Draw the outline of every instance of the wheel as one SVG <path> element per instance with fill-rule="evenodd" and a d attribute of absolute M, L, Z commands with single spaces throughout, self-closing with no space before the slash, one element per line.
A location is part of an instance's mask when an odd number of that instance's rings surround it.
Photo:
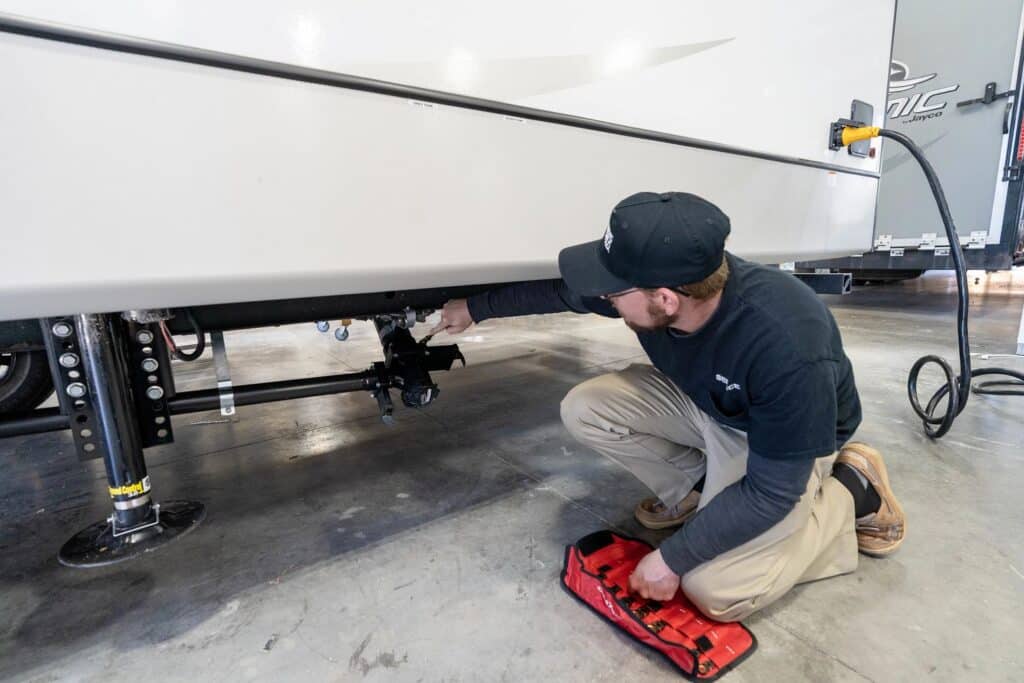
<path fill-rule="evenodd" d="M 47 357 L 45 351 L 28 351 L 24 352 L 0 353 L 0 414 L 33 410 L 50 396 L 54 389 Z"/>

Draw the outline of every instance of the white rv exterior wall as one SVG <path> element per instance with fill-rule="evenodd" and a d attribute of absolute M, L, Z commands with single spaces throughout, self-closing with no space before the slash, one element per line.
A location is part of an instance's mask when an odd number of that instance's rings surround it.
<path fill-rule="evenodd" d="M 0 11 L 80 27 L 503 101 L 788 156 L 877 171 L 880 162 L 829 151 L 822 143 L 822 124 L 849 110 L 853 97 L 884 106 L 895 0 L 869 0 L 857 4 L 855 25 L 850 23 L 850 3 L 837 0 L 636 0 L 632 2 L 521 0 L 507 4 L 466 0 L 378 0 L 371 2 L 352 0 L 103 0 L 0 0 Z"/>
<path fill-rule="evenodd" d="M 836 30 L 840 2 L 657 2 L 621 9 L 605 3 L 556 7 L 529 2 L 507 9 L 440 3 L 425 10 L 411 3 L 310 2 L 279 8 L 268 2 L 86 4 L 0 0 L 0 10 L 97 29 L 489 98 L 507 92 L 508 102 L 837 165 L 838 171 L 711 151 L 393 97 L 0 33 L 0 87 L 8 104 L 0 109 L 0 228 L 7 257 L 0 294 L 0 319 L 506 281 L 554 276 L 558 248 L 600 235 L 614 201 L 636 190 L 683 189 L 707 196 L 733 217 L 732 250 L 753 259 L 780 261 L 853 253 L 870 247 L 877 178 L 842 171 L 877 172 L 877 159 L 861 160 L 825 149 L 828 121 L 847 113 L 853 97 L 873 103 L 881 123 L 891 35 L 892 1 L 869 2 L 860 31 Z"/>

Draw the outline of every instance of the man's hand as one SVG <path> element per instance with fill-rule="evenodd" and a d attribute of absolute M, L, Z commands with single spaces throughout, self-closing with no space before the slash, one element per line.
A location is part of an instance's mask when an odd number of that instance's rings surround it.
<path fill-rule="evenodd" d="M 450 334 L 457 334 L 462 332 L 474 324 L 474 322 L 469 312 L 468 305 L 466 299 L 455 299 L 447 302 L 442 309 L 440 322 L 430 332 L 431 336 L 445 330 Z"/>
<path fill-rule="evenodd" d="M 674 573 L 663 560 L 660 550 L 654 550 L 643 558 L 637 565 L 629 580 L 630 590 L 644 598 L 665 601 L 670 600 L 680 588 L 680 576 Z"/>

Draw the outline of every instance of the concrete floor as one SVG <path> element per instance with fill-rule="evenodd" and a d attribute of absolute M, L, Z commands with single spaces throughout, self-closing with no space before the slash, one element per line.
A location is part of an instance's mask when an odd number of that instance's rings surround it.
<path fill-rule="evenodd" d="M 657 541 L 661 536 L 638 528 L 630 513 L 643 488 L 573 442 L 558 421 L 558 401 L 574 383 L 644 358 L 633 336 L 621 323 L 592 316 L 552 316 L 487 322 L 459 340 L 471 366 L 439 377 L 443 396 L 426 411 L 399 410 L 395 427 L 382 426 L 367 395 L 324 397 L 242 409 L 235 423 L 207 413 L 175 419 L 177 442 L 147 454 L 157 498 L 197 498 L 208 504 L 208 520 L 193 534 L 132 563 L 98 570 L 68 570 L 56 564 L 55 551 L 72 533 L 109 513 L 100 462 L 78 463 L 64 432 L 0 442 L 0 679 L 33 681 L 138 679 L 176 681 L 514 681 L 675 680 L 676 674 L 662 660 L 624 637 L 564 595 L 558 581 L 564 544 L 605 526 Z M 906 403 L 905 372 L 918 356 L 935 352 L 954 360 L 952 287 L 938 274 L 907 284 L 862 290 L 843 299 L 829 298 L 854 363 L 866 414 L 858 437 L 882 448 L 909 517 L 909 537 L 898 555 L 886 560 L 863 559 L 857 573 L 801 587 L 746 622 L 760 640 L 760 650 L 726 678 L 730 681 L 1024 681 L 1024 506 L 1023 399 L 975 396 L 950 435 L 937 443 L 926 440 Z M 358 324 L 344 345 L 306 325 L 228 335 L 236 383 L 364 369 L 379 355 L 370 325 Z M 982 276 L 974 289 L 972 336 L 978 353 L 1012 353 L 1024 297 L 1024 277 Z M 181 389 L 212 385 L 212 369 L 206 360 L 178 368 Z M 1002 358 L 1003 365 L 1024 369 L 1024 358 Z"/>

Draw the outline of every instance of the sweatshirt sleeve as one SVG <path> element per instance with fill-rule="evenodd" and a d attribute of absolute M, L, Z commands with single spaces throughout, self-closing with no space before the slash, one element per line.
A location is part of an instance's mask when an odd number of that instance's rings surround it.
<path fill-rule="evenodd" d="M 814 458 L 777 460 L 763 457 L 752 451 L 748 454 L 747 472 L 744 477 L 721 491 L 677 532 L 662 543 L 660 547 L 664 561 L 677 574 L 682 576 L 704 563 L 757 537 L 785 518 L 804 494 L 815 462 Z"/>
<path fill-rule="evenodd" d="M 596 297 L 583 297 L 570 290 L 562 279 L 553 279 L 518 283 L 497 288 L 469 297 L 467 301 L 470 314 L 476 323 L 492 318 L 563 312 L 595 313 L 609 317 L 619 317 L 613 306 L 608 302 Z"/>

